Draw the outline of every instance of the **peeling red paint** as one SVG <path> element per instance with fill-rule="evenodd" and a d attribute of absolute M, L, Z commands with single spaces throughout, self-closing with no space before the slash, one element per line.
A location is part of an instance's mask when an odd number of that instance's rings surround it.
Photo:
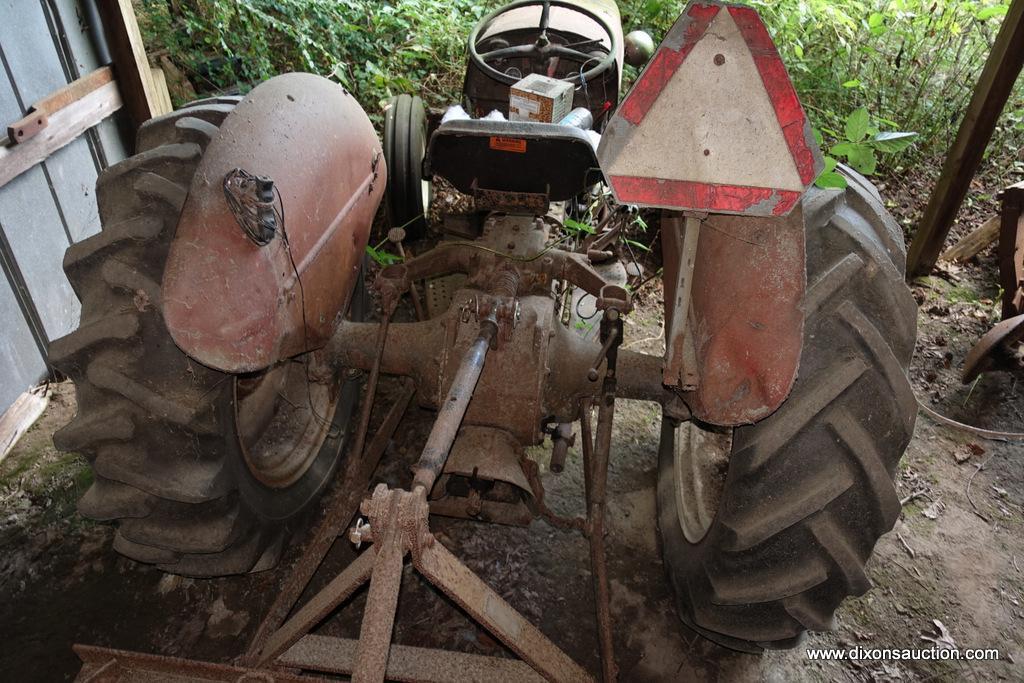
<path fill-rule="evenodd" d="M 721 426 L 733 426 L 755 422 L 771 414 L 786 400 L 796 377 L 802 348 L 804 318 L 801 307 L 806 286 L 806 274 L 803 214 L 798 208 L 785 218 L 737 216 L 709 216 L 707 228 L 701 228 L 694 274 L 691 315 L 695 337 L 697 388 L 690 406 L 698 420 Z M 666 257 L 665 264 L 666 302 L 674 299 L 677 263 Z M 668 254 L 680 236 L 666 232 L 663 236 Z M 671 309 L 667 313 L 666 329 L 671 329 Z"/>
<path fill-rule="evenodd" d="M 229 373 L 250 372 L 322 346 L 332 333 L 339 313 L 345 311 L 358 278 L 371 223 L 386 184 L 386 172 L 373 126 L 356 101 L 337 84 L 311 74 L 285 74 L 260 84 L 228 115 L 203 155 L 181 214 L 164 272 L 162 311 L 169 332 L 180 349 L 200 363 Z M 235 167 L 271 178 L 282 208 L 284 225 L 264 247 L 248 239 L 224 197 L 223 178 Z"/>
<path fill-rule="evenodd" d="M 814 180 L 817 174 L 816 160 L 805 136 L 806 115 L 775 45 L 766 28 L 755 10 L 749 7 L 729 6 L 728 9 L 750 50 L 774 109 L 802 182 L 807 185 Z"/>
<path fill-rule="evenodd" d="M 795 191 L 777 190 L 773 188 L 753 187 L 627 176 L 610 176 L 608 181 L 612 184 L 619 202 L 659 207 L 697 207 L 714 212 L 741 213 L 747 212 L 762 204 L 770 207 L 770 211 L 761 209 L 758 214 L 782 216 L 788 213 L 800 199 L 801 193 Z"/>

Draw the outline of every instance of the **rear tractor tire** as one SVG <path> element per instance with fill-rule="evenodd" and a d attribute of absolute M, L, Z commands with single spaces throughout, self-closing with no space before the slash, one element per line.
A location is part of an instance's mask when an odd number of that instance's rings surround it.
<path fill-rule="evenodd" d="M 53 437 L 58 449 L 81 453 L 90 461 L 95 479 L 78 504 L 83 516 L 118 523 L 113 545 L 122 554 L 173 573 L 196 576 L 236 574 L 268 568 L 277 563 L 287 522 L 314 501 L 335 469 L 358 392 L 355 382 L 310 383 L 315 353 L 252 375 L 234 377 L 193 362 L 173 343 L 161 315 L 161 282 L 167 254 L 193 175 L 205 149 L 240 98 L 225 97 L 198 102 L 146 124 L 138 131 L 138 154 L 105 170 L 97 182 L 97 196 L 103 231 L 67 249 L 63 267 L 82 304 L 79 329 L 51 344 L 50 362 L 74 381 L 79 410 L 75 418 Z M 349 315 L 359 315 L 357 302 Z"/>
<path fill-rule="evenodd" d="M 658 489 L 659 524 L 666 566 L 676 594 L 679 617 L 696 631 L 728 647 L 748 651 L 795 646 L 807 630 L 830 630 L 834 613 L 844 597 L 863 594 L 871 585 L 864 568 L 878 538 L 892 528 L 901 508 L 893 481 L 898 463 L 912 436 L 918 406 L 906 375 L 916 336 L 916 305 L 904 281 L 905 253 L 902 234 L 869 182 L 845 168 L 850 186 L 843 192 L 812 189 L 805 198 L 807 273 L 804 340 L 798 376 L 789 397 L 773 415 L 753 425 L 730 429 L 664 420 L 661 440 Z"/>

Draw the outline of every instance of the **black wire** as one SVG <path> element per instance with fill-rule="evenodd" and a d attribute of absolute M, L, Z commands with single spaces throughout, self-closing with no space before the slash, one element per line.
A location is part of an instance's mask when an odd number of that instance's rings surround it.
<path fill-rule="evenodd" d="M 305 303 L 304 287 L 292 251 L 285 225 L 285 213 L 282 196 L 275 184 L 274 189 L 280 204 L 280 229 L 281 237 L 287 253 L 299 288 L 303 330 L 303 349 L 308 348 L 308 333 Z M 329 427 L 328 438 L 336 438 L 340 431 L 339 427 L 330 422 L 316 411 L 312 397 L 311 389 L 312 379 L 309 373 L 309 363 L 302 363 L 306 380 L 306 389 L 308 405 L 311 413 L 321 425 Z"/>
<path fill-rule="evenodd" d="M 576 316 L 581 320 L 588 321 L 595 317 L 600 311 L 595 307 L 595 311 L 591 315 L 587 316 L 583 316 L 580 312 L 579 308 L 584 299 L 589 296 L 594 296 L 588 293 L 584 293 L 577 301 L 574 308 Z"/>

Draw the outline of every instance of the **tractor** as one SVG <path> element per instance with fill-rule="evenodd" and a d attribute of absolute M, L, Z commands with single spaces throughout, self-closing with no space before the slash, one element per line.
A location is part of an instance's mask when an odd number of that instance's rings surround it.
<path fill-rule="evenodd" d="M 661 405 L 656 522 L 681 621 L 703 636 L 741 651 L 794 647 L 808 630 L 828 630 L 842 600 L 870 589 L 864 567 L 877 540 L 893 526 L 901 510 L 893 479 L 916 420 L 916 402 L 906 375 L 916 335 L 916 305 L 904 281 L 904 236 L 868 180 L 840 165 L 846 189 L 817 189 L 823 159 L 774 43 L 754 10 L 713 0 L 692 0 L 657 48 L 643 33 L 624 34 L 614 0 L 515 0 L 483 18 L 470 35 L 462 103 L 434 116 L 417 96 L 399 95 L 385 109 L 382 141 L 352 94 L 325 78 L 300 72 L 271 78 L 245 96 L 201 100 L 141 126 L 135 155 L 103 172 L 96 190 L 104 230 L 68 250 L 63 266 L 82 303 L 80 327 L 50 347 L 51 363 L 75 382 L 79 413 L 53 438 L 58 448 L 87 456 L 95 479 L 78 504 L 81 515 L 116 523 L 115 550 L 174 574 L 209 578 L 274 568 L 300 516 L 333 485 L 363 513 L 348 537 L 368 544 L 326 603 L 308 604 L 284 622 L 299 594 L 284 601 L 239 666 L 294 673 L 302 635 L 365 580 L 371 587 L 362 633 L 343 671 L 362 681 L 395 676 L 401 653 L 388 647 L 404 556 L 526 661 L 527 669 L 489 669 L 495 678 L 590 679 L 584 672 L 454 558 L 429 532 L 430 514 L 506 524 L 571 523 L 550 513 L 529 447 L 550 442 L 553 472 L 578 442 L 585 461 L 587 519 L 578 525 L 590 539 L 605 680 L 614 679 L 603 543 L 606 480 L 617 399 L 647 400 Z M 407 488 L 368 490 L 369 413 L 381 374 L 401 377 L 417 403 L 438 413 Z M 624 320 L 634 307 L 621 242 L 641 209 L 660 223 L 665 330 L 664 355 L 624 349 Z M 511 104 L 525 78 L 539 75 L 545 88 L 566 93 L 571 114 L 555 120 L 523 120 Z M 367 246 L 382 217 L 391 243 L 405 256 L 368 281 Z M 356 512 L 331 504 L 319 557 Z M 87 670 L 110 670 L 114 655 L 82 649 Z M 642 69 L 628 93 L 620 93 L 627 62 Z"/>

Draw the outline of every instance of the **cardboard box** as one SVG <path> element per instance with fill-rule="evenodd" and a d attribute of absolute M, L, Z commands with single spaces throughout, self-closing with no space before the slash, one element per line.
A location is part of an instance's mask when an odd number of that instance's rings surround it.
<path fill-rule="evenodd" d="M 574 92 L 573 83 L 544 76 L 540 74 L 530 74 L 512 86 L 510 92 L 509 120 L 549 123 L 557 123 L 571 111 Z"/>

